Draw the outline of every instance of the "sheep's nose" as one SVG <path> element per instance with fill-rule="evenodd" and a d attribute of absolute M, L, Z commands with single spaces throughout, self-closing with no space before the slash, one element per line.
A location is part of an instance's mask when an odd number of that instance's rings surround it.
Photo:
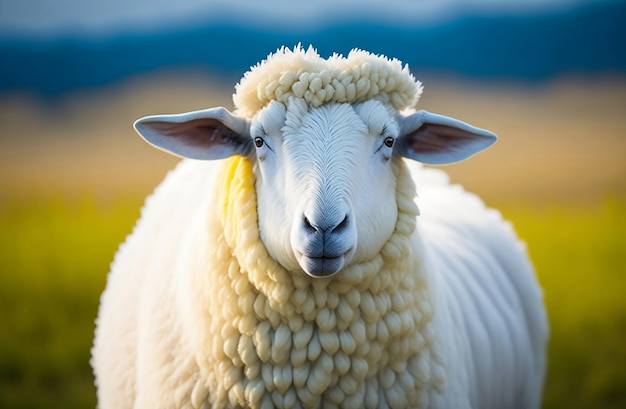
<path fill-rule="evenodd" d="M 336 234 L 340 233 L 345 230 L 348 224 L 348 216 L 347 213 L 339 223 L 334 223 L 326 219 L 317 224 L 313 222 L 305 215 L 303 217 L 303 225 L 306 231 L 311 234 L 320 233 L 325 236 L 331 234 Z"/>
<path fill-rule="evenodd" d="M 306 214 L 302 215 L 300 231 L 297 235 L 300 249 L 309 257 L 336 257 L 344 253 L 346 249 L 352 247 L 350 240 L 349 227 L 351 222 L 349 214 L 343 214 L 337 218 L 327 214 L 318 214 L 314 217 Z"/>
<path fill-rule="evenodd" d="M 291 243 L 299 264 L 306 273 L 313 277 L 328 277 L 338 272 L 349 262 L 349 258 L 356 245 L 356 227 L 352 216 L 347 212 L 319 212 L 304 212 L 294 226 L 291 237 Z"/>

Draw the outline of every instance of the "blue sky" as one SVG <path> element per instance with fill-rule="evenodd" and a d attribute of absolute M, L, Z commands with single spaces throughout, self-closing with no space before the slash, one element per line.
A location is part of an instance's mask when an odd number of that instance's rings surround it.
<path fill-rule="evenodd" d="M 64 34 L 104 35 L 120 31 L 149 31 L 201 22 L 238 18 L 255 25 L 292 24 L 321 24 L 355 16 L 372 14 L 383 19 L 397 20 L 399 24 L 435 24 L 443 19 L 469 11 L 485 13 L 515 13 L 540 11 L 556 8 L 564 9 L 577 4 L 593 2 L 593 0 L 380 0 L 318 0 L 314 1 L 270 0 L 261 1 L 257 0 L 0 0 L 0 33 L 30 36 Z"/>

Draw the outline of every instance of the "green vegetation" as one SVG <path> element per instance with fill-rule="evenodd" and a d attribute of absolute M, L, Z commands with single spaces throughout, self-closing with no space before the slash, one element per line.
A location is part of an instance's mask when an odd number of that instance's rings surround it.
<path fill-rule="evenodd" d="M 554 205 L 543 208 L 519 207 L 505 209 L 504 214 L 515 223 L 519 235 L 526 240 L 545 294 L 551 329 L 548 375 L 544 399 L 544 408 L 626 408 L 626 299 L 623 294 L 626 289 L 626 199 L 613 197 L 596 206 L 584 205 Z"/>
<path fill-rule="evenodd" d="M 95 407 L 95 390 L 89 362 L 94 325 L 100 293 L 104 287 L 108 266 L 118 244 L 131 229 L 138 212 L 140 201 L 117 201 L 108 205 L 98 204 L 90 195 L 69 200 L 60 197 L 48 198 L 37 197 L 26 199 L 3 197 L 0 203 L 0 320 L 0 408 L 75 408 Z"/>
<path fill-rule="evenodd" d="M 143 198 L 119 198 L 105 202 L 97 201 L 90 195 L 70 199 L 59 197 L 0 196 L 0 403 L 0 407 L 21 408 L 82 408 L 95 406 L 95 392 L 89 361 L 89 355 L 100 292 L 104 287 L 109 264 L 118 244 L 130 232 Z M 544 408 L 620 408 L 626 405 L 626 300 L 622 294 L 626 286 L 623 257 L 626 253 L 626 199 L 616 198 L 599 205 L 505 206 L 503 214 L 515 223 L 518 233 L 527 241 L 545 291 L 551 324 L 550 361 Z"/>

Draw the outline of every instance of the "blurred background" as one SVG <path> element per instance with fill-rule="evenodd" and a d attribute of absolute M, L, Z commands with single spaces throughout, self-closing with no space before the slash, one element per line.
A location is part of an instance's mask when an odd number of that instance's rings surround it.
<path fill-rule="evenodd" d="M 98 302 L 115 249 L 132 229 L 144 199 L 178 160 L 149 147 L 132 131 L 132 122 L 143 115 L 186 111 L 220 105 L 232 108 L 233 86 L 247 69 L 282 45 L 313 44 L 323 56 L 357 47 L 403 60 L 426 86 L 418 108 L 453 116 L 497 133 L 501 140 L 491 149 L 467 162 L 445 167 L 454 181 L 477 193 L 512 221 L 527 244 L 545 293 L 552 329 L 544 408 L 626 408 L 626 216 L 626 1 L 543 0 L 385 0 L 326 0 L 313 2 L 234 0 L 0 0 L 0 408 L 66 408 L 95 406 L 95 392 L 89 359 Z"/>

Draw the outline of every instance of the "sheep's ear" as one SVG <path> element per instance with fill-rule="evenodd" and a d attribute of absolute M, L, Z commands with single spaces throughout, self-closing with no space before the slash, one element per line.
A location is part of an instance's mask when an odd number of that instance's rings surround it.
<path fill-rule="evenodd" d="M 419 111 L 406 116 L 399 116 L 400 134 L 400 143 L 398 147 L 399 152 L 402 156 L 428 164 L 447 164 L 463 160 L 489 147 L 497 140 L 497 136 L 492 132 L 472 126 L 461 121 L 448 117 L 423 111 Z"/>
<path fill-rule="evenodd" d="M 244 119 L 233 114 L 223 107 L 209 109 L 178 114 L 149 116 L 137 120 L 134 124 L 136 131 L 150 144 L 167 152 L 186 158 L 206 160 L 221 159 L 236 154 L 246 155 L 250 152 L 252 147 L 249 135 L 249 122 Z"/>

